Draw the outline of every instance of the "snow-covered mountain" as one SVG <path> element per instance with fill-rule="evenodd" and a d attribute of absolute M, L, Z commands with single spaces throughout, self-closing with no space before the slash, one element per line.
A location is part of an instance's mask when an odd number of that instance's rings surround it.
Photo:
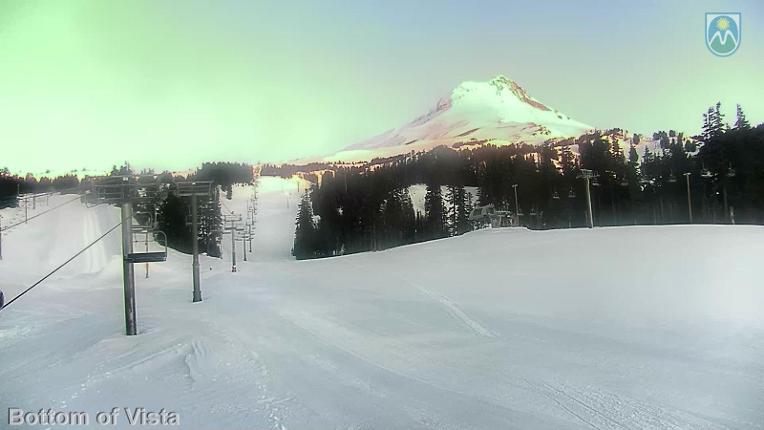
<path fill-rule="evenodd" d="M 368 160 L 375 157 L 386 157 L 416 151 L 426 151 L 442 145 L 454 148 L 490 143 L 498 145 L 517 143 L 540 144 L 551 139 L 555 140 L 579 136 L 592 129 L 589 125 L 579 122 L 533 98 L 517 83 L 501 75 L 487 82 L 464 82 L 454 89 L 450 95 L 441 99 L 431 111 L 396 129 L 391 130 L 370 139 L 351 145 L 328 160 Z"/>

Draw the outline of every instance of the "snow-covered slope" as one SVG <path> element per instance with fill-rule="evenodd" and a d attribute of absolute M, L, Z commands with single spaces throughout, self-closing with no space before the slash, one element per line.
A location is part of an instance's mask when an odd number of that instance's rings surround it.
<path fill-rule="evenodd" d="M 425 201 L 427 186 L 424 184 L 416 184 L 408 187 L 408 192 L 411 199 L 414 210 L 424 216 L 425 212 Z M 479 188 L 472 186 L 464 186 L 467 195 L 471 200 L 471 204 L 475 204 L 477 201 Z M 446 208 L 451 208 L 447 200 L 448 190 L 447 186 L 441 186 L 441 195 Z"/>
<path fill-rule="evenodd" d="M 764 228 L 749 226 L 632 227 L 535 232 L 521 229 L 484 230 L 459 237 L 383 251 L 300 263 L 288 257 L 296 208 L 297 182 L 270 178 L 258 194 L 257 244 L 248 262 L 239 261 L 239 273 L 230 273 L 230 255 L 221 260 L 202 258 L 203 303 L 191 304 L 191 258 L 174 252 L 165 263 L 152 265 L 149 280 L 136 270 L 139 336 L 124 337 L 121 291 L 117 241 L 96 252 L 107 260 L 98 273 L 64 273 L 53 277 L 0 314 L 0 422 L 6 423 L 6 407 L 96 412 L 118 406 L 177 411 L 183 429 L 676 429 L 758 429 L 764 421 L 762 377 L 764 349 L 764 268 L 759 261 L 764 252 Z M 76 244 L 57 243 L 59 238 L 76 240 L 94 225 L 106 228 L 118 218 L 116 208 L 85 208 L 75 203 L 13 230 L 4 243 L 4 260 L 0 261 L 0 287 L 10 294 L 68 256 Z M 251 190 L 236 188 L 230 209 L 245 208 Z M 128 428 L 123 412 L 117 428 Z"/>
<path fill-rule="evenodd" d="M 467 145 L 478 145 L 490 142 L 497 145 L 515 143 L 539 144 L 549 139 L 559 139 L 578 136 L 593 128 L 574 120 L 531 97 L 515 82 L 503 76 L 499 76 L 487 82 L 464 82 L 454 89 L 450 95 L 440 100 L 430 112 L 399 128 L 391 130 L 370 139 L 350 146 L 326 160 L 368 160 L 375 157 L 384 157 L 416 151 L 428 150 L 441 145 L 457 148 Z"/>
<path fill-rule="evenodd" d="M 287 180 L 275 177 L 259 177 L 256 194 L 258 200 L 256 221 L 254 230 L 253 249 L 254 254 L 251 258 L 258 261 L 294 260 L 291 253 L 295 228 L 295 219 L 302 192 L 310 186 L 308 182 L 295 176 L 291 179 Z M 253 194 L 253 186 L 233 185 L 232 200 L 222 197 L 221 203 L 224 212 L 240 214 L 246 220 L 247 203 Z M 225 259 L 229 262 L 231 245 L 229 234 L 224 234 L 222 245 Z M 239 260 L 243 257 L 239 253 Z"/>
<path fill-rule="evenodd" d="M 89 208 L 81 205 L 79 196 L 75 194 L 65 194 L 41 198 L 33 210 L 31 204 L 28 210 L 29 221 L 2 232 L 2 240 L 3 258 L 0 262 L 0 288 L 5 292 L 6 300 L 21 290 L 23 286 L 37 280 L 36 278 L 52 269 L 118 223 L 119 219 L 119 209 L 104 204 Z M 79 258 L 57 273 L 62 277 L 97 277 L 113 263 L 118 264 L 121 243 L 118 235 L 110 235 L 87 251 Z M 3 229 L 25 220 L 24 207 L 0 209 Z"/>

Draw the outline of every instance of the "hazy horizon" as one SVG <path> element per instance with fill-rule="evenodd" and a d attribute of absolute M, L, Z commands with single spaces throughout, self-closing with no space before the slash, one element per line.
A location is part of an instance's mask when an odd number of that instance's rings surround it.
<path fill-rule="evenodd" d="M 579 121 L 601 128 L 621 127 L 640 134 L 672 129 L 693 134 L 699 131 L 704 110 L 720 100 L 729 122 L 734 122 L 735 103 L 741 104 L 752 124 L 764 123 L 764 95 L 759 76 L 764 67 L 762 55 L 764 5 L 755 1 L 739 2 L 632 3 L 624 1 L 545 2 L 537 4 L 485 1 L 478 7 L 457 1 L 371 4 L 334 0 L 317 4 L 308 1 L 216 2 L 214 8 L 200 1 L 177 3 L 168 1 L 104 2 L 5 1 L 0 7 L 0 141 L 5 149 L 0 164 L 15 173 L 63 172 L 82 168 L 106 170 L 127 160 L 139 168 L 182 170 L 196 167 L 203 161 L 281 161 L 331 154 L 345 147 L 401 125 L 422 114 L 463 81 L 484 81 L 501 74 L 518 82 L 533 97 Z M 716 57 L 706 49 L 703 32 L 705 12 L 742 12 L 742 40 L 739 51 L 727 58 Z"/>

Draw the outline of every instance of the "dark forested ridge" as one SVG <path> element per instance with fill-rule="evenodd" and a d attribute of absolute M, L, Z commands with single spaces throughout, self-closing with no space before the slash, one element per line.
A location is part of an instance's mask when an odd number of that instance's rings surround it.
<path fill-rule="evenodd" d="M 386 163 L 361 166 L 335 166 L 333 170 L 325 170 L 302 201 L 294 247 L 296 258 L 311 258 L 378 249 L 460 234 L 478 227 L 467 219 L 472 204 L 491 205 L 514 213 L 517 204 L 521 225 L 536 229 L 579 227 L 586 226 L 585 182 L 578 177 L 582 168 L 592 170 L 597 177 L 591 187 L 594 225 L 599 226 L 688 223 L 692 206 L 693 223 L 764 223 L 764 125 L 751 127 L 739 106 L 733 126 L 726 125 L 718 103 L 704 114 L 703 135 L 690 138 L 672 130 L 654 133 L 651 140 L 659 143 L 657 151 L 647 147 L 638 154 L 640 139 L 636 134 L 628 139 L 629 147 L 622 147 L 617 138 L 621 130 L 596 131 L 569 142 L 578 146 L 578 154 L 573 153 L 570 146 L 488 145 L 472 149 L 453 150 L 442 147 L 429 152 L 405 155 Z M 407 188 L 415 184 L 427 184 L 424 213 L 415 212 Z M 477 187 L 477 196 L 469 196 L 464 186 Z M 517 202 L 514 195 L 514 184 L 517 188 Z"/>

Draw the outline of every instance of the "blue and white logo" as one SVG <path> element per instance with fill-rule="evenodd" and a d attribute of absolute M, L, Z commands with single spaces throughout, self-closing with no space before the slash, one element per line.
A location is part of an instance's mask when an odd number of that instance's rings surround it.
<path fill-rule="evenodd" d="M 724 57 L 732 55 L 738 49 L 741 39 L 741 13 L 706 13 L 706 29 L 705 34 L 707 47 L 715 55 Z"/>

